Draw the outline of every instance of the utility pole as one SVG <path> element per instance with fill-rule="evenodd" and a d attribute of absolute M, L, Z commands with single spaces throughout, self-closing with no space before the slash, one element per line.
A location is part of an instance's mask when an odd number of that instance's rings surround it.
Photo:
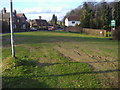
<path fill-rule="evenodd" d="M 15 57 L 15 51 L 14 42 L 14 38 L 13 25 L 13 9 L 12 0 L 10 0 L 10 23 L 11 35 L 11 41 L 12 53 L 12 57 L 16 58 Z"/>
<path fill-rule="evenodd" d="M 2 18 L 2 25 L 3 23 L 3 10 L 1 10 Z"/>
<path fill-rule="evenodd" d="M 3 10 L 1 10 L 1 16 L 2 14 L 1 19 L 2 19 L 1 22 L 1 28 L 2 26 L 1 31 L 0 33 L 4 32 L 3 31 Z"/>

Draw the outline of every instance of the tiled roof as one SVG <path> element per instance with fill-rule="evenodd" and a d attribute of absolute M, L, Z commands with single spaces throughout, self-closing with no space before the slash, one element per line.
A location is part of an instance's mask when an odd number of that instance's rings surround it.
<path fill-rule="evenodd" d="M 67 19 L 68 17 L 68 21 L 74 21 L 72 20 L 76 21 L 80 21 L 80 18 L 77 16 L 68 16 Z"/>
<path fill-rule="evenodd" d="M 21 17 L 25 14 L 22 13 L 20 13 L 18 14 L 15 15 Z"/>
<path fill-rule="evenodd" d="M 21 17 L 24 16 L 27 20 L 27 18 L 24 13 L 20 13 L 16 14 L 17 17 Z"/>
<path fill-rule="evenodd" d="M 48 25 L 50 24 L 45 20 L 41 19 L 42 20 L 36 19 L 35 22 L 39 25 L 41 26 Z"/>

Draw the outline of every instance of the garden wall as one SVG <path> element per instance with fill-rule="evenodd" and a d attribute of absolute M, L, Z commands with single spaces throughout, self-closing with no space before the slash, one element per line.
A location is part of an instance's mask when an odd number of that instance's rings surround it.
<path fill-rule="evenodd" d="M 120 40 L 120 27 L 116 28 L 116 30 L 112 30 L 112 39 L 119 40 Z"/>
<path fill-rule="evenodd" d="M 98 29 L 94 29 L 82 28 L 79 26 L 74 26 L 76 27 L 69 26 L 71 27 L 65 27 L 64 30 L 68 32 L 76 32 L 83 33 L 91 35 L 99 36 L 103 36 L 106 37 L 106 30 Z"/>
<path fill-rule="evenodd" d="M 70 26 L 68 27 L 64 27 L 64 30 L 68 32 L 78 32 L 82 33 L 83 28 L 82 28 L 79 26 L 74 26 L 76 27 Z"/>

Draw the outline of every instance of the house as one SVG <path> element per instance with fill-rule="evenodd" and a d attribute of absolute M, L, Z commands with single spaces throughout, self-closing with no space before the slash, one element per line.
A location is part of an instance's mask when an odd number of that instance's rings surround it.
<path fill-rule="evenodd" d="M 16 9 L 13 13 L 13 27 L 14 31 L 24 31 L 29 29 L 29 22 L 28 24 L 27 19 L 24 13 L 20 13 L 20 14 L 16 12 Z M 3 18 L 0 19 L 2 22 L 2 30 L 3 34 L 5 32 L 10 32 L 10 12 L 6 12 L 6 8 L 3 8 L 2 13 L 0 13 L 0 16 Z"/>
<path fill-rule="evenodd" d="M 36 27 L 38 29 L 47 29 L 50 24 L 45 20 L 40 18 L 42 17 L 40 16 L 39 15 L 39 19 L 30 20 L 30 27 Z"/>
<path fill-rule="evenodd" d="M 20 29 L 27 30 L 29 29 L 29 23 L 27 22 L 27 18 L 24 13 L 18 13 L 17 15 L 16 13 L 16 17 L 17 19 L 15 23 L 17 24 L 17 25 L 16 29 Z"/>
<path fill-rule="evenodd" d="M 1 16 L 0 20 L 2 23 L 2 32 L 10 32 L 10 13 L 6 12 L 6 8 L 3 8 L 3 9 L 0 14 L 0 18 Z M 14 15 L 13 14 L 13 16 L 14 16 Z"/>
<path fill-rule="evenodd" d="M 65 18 L 65 26 L 68 26 L 66 27 L 70 26 L 74 26 L 78 24 L 79 26 L 80 22 L 80 18 L 77 16 L 69 16 Z"/>

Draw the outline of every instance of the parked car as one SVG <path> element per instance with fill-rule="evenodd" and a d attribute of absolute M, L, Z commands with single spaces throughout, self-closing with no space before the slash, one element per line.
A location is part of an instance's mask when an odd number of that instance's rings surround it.
<path fill-rule="evenodd" d="M 48 26 L 48 30 L 55 30 L 54 26 Z"/>
<path fill-rule="evenodd" d="M 31 27 L 30 30 L 36 30 L 34 31 L 38 30 L 34 27 Z"/>

